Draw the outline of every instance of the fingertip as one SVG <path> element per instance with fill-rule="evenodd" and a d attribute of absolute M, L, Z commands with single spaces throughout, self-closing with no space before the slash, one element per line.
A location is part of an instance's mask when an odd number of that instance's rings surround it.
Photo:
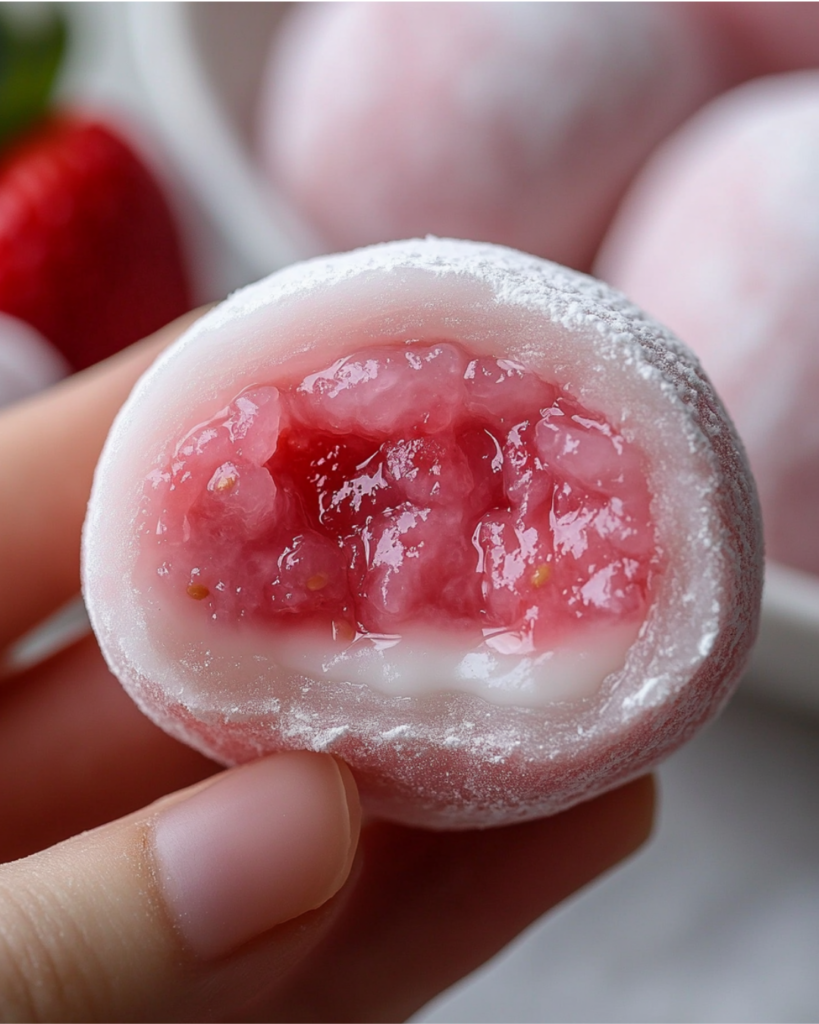
<path fill-rule="evenodd" d="M 645 844 L 652 836 L 655 828 L 657 807 L 659 798 L 659 791 L 656 776 L 652 774 L 648 774 L 637 779 L 631 784 L 631 796 L 634 802 L 634 850 Z"/>
<path fill-rule="evenodd" d="M 336 891 L 343 886 L 350 874 L 358 848 L 362 822 L 362 811 L 359 791 L 352 772 L 345 762 L 338 758 L 332 758 L 343 790 L 343 798 L 347 808 L 348 816 L 347 820 L 348 834 L 348 855 L 338 876 Z"/>
<path fill-rule="evenodd" d="M 152 832 L 158 885 L 175 928 L 190 951 L 203 960 L 223 956 L 277 926 L 324 904 L 340 889 L 349 874 L 357 843 L 360 814 L 356 787 L 348 768 L 328 755 L 298 752 L 274 755 L 230 771 L 195 790 L 188 799 L 177 800 L 159 811 Z"/>

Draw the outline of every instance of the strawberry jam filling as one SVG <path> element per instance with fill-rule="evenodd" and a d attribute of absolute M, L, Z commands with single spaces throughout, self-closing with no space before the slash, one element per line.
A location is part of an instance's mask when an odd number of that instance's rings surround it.
<path fill-rule="evenodd" d="M 472 356 L 456 342 L 409 342 L 364 349 L 300 380 L 250 387 L 179 441 L 168 464 L 149 475 L 145 489 L 142 557 L 158 593 L 217 623 L 244 623 L 272 631 L 309 627 L 338 647 L 368 638 L 397 639 L 425 627 L 504 654 L 531 654 L 570 645 L 581 629 L 628 625 L 632 641 L 646 613 L 657 558 L 642 454 L 604 419 L 512 360 Z"/>

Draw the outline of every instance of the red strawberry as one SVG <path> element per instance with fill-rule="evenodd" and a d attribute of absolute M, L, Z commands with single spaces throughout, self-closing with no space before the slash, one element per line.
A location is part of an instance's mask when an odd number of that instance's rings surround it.
<path fill-rule="evenodd" d="M 169 208 L 154 179 L 127 145 L 103 124 L 71 116 L 59 116 L 42 123 L 11 147 L 0 161 L 0 309 L 30 323 L 63 352 L 75 369 L 86 367 L 142 337 L 191 308 L 189 288 L 177 233 Z"/>

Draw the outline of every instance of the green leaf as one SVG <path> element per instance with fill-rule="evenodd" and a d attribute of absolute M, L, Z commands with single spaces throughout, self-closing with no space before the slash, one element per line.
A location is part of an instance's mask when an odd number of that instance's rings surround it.
<path fill-rule="evenodd" d="M 38 118 L 46 108 L 66 45 L 67 31 L 64 17 L 55 9 L 46 9 L 41 17 L 31 20 L 11 16 L 3 11 L 4 5 L 0 5 L 0 146 L 4 145 Z"/>

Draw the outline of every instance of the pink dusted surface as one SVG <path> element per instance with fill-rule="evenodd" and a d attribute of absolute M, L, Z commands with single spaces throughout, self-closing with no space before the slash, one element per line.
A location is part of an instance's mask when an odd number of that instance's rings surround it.
<path fill-rule="evenodd" d="M 91 618 L 109 664 L 144 711 L 171 732 L 230 764 L 282 747 L 329 750 L 350 761 L 374 813 L 434 827 L 458 828 L 494 825 L 550 813 L 632 777 L 674 749 L 720 709 L 738 678 L 756 630 L 761 582 L 761 545 L 755 493 L 736 436 L 708 382 L 687 349 L 618 294 L 597 281 L 507 249 L 429 238 L 387 245 L 295 266 L 243 291 L 199 321 L 146 375 L 117 419 L 98 470 L 84 538 L 84 589 Z M 177 610 L 139 576 L 141 506 L 147 474 L 166 465 L 174 447 L 192 424 L 207 422 L 245 389 L 264 381 L 295 380 L 372 345 L 449 337 L 478 357 L 514 360 L 542 380 L 560 383 L 562 395 L 605 422 L 643 453 L 657 548 L 664 560 L 645 619 L 621 666 L 605 676 L 591 695 L 530 705 L 514 698 L 548 679 L 549 667 L 535 655 L 516 658 L 514 670 L 485 678 L 488 686 L 504 688 L 509 701 L 497 704 L 457 688 L 455 678 L 437 674 L 435 650 L 419 656 L 416 669 L 437 684 L 419 697 L 396 696 L 368 684 L 359 662 L 317 658 L 315 650 L 294 654 L 263 630 L 216 631 Z M 398 671 L 395 651 L 371 651 L 365 668 L 376 667 L 387 680 Z"/>
<path fill-rule="evenodd" d="M 449 743 L 415 735 L 405 724 L 394 727 L 387 743 L 378 734 L 338 725 L 323 732 L 339 732 L 328 748 L 352 768 L 369 814 L 423 827 L 458 829 L 504 825 L 556 813 L 648 771 L 694 735 L 728 699 L 737 681 L 734 672 L 737 644 L 744 645 L 747 621 L 717 646 L 714 662 L 692 678 L 684 692 L 666 705 L 652 709 L 619 730 L 615 741 L 594 730 L 588 706 L 575 709 L 575 729 L 589 730 L 590 738 L 565 747 L 558 756 L 544 756 L 543 723 L 523 717 L 500 737 L 484 717 L 491 718 L 491 712 L 476 713 L 473 702 L 455 697 L 441 703 L 438 713 L 467 723 L 469 742 Z M 304 749 L 304 735 L 292 732 L 273 715 L 241 722 L 231 721 L 218 712 L 196 716 L 182 704 L 169 703 L 164 692 L 149 687 L 140 695 L 151 717 L 167 731 L 227 765 L 243 763 L 275 750 Z"/>
<path fill-rule="evenodd" d="M 220 628 L 235 629 L 251 619 L 275 630 L 310 621 L 340 648 L 371 633 L 399 637 L 406 627 L 430 626 L 462 635 L 462 643 L 525 652 L 560 644 L 597 622 L 634 623 L 634 633 L 646 614 L 652 571 L 659 569 L 641 452 L 605 422 L 514 361 L 473 356 L 456 342 L 439 341 L 368 348 L 321 367 L 297 382 L 260 385 L 243 391 L 218 414 L 179 440 L 165 469 L 152 471 L 145 483 L 145 528 L 142 544 L 146 575 L 184 604 L 197 603 L 196 615 Z"/>
<path fill-rule="evenodd" d="M 680 5 L 629 4 L 344 4 L 297 5 L 276 35 L 260 100 L 259 146 L 274 185 L 331 250 L 430 232 L 506 244 L 585 270 L 624 189 L 652 148 L 699 105 L 723 88 L 732 75 L 710 31 Z"/>
<path fill-rule="evenodd" d="M 773 559 L 819 574 L 819 406 L 819 351 L 815 340 L 819 315 L 819 220 L 819 72 L 809 71 L 758 80 L 715 101 L 672 139 L 638 178 L 600 255 L 599 272 L 677 333 L 696 351 L 725 401 L 745 443 L 759 489 L 765 523 L 767 552 Z"/>

